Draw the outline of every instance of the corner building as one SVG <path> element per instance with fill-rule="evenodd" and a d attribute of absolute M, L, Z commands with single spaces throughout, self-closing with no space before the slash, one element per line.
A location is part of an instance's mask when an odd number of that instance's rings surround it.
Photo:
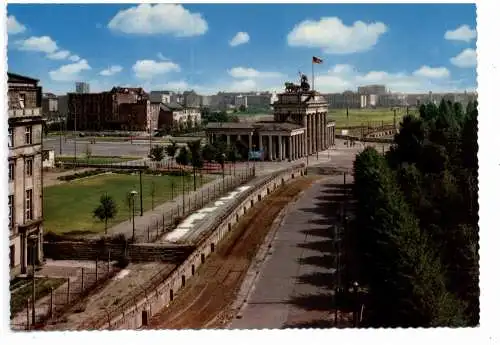
<path fill-rule="evenodd" d="M 334 137 L 335 123 L 327 121 L 328 104 L 322 95 L 314 91 L 305 91 L 301 88 L 289 89 L 278 95 L 278 100 L 273 104 L 274 112 L 274 121 L 263 121 L 252 123 L 208 123 L 206 129 L 209 143 L 213 143 L 218 140 L 225 140 L 229 146 L 237 140 L 249 149 L 258 150 L 264 153 L 264 159 L 269 161 L 294 160 L 322 151 L 334 145 Z"/>
<path fill-rule="evenodd" d="M 34 262 L 37 265 L 41 263 L 43 258 L 43 213 L 42 152 L 42 113 L 41 109 L 42 97 L 42 89 L 38 85 L 38 80 L 8 72 L 8 180 L 9 250 L 10 275 L 14 276 L 20 273 L 27 273 L 27 267 Z"/>

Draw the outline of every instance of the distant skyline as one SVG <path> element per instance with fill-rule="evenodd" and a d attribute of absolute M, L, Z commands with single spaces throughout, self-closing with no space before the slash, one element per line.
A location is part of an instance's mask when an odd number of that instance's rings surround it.
<path fill-rule="evenodd" d="M 44 91 L 59 94 L 74 91 L 76 81 L 89 82 L 91 92 L 105 91 L 114 86 L 140 86 L 148 90 L 164 90 L 181 91 L 193 89 L 199 94 L 213 94 L 219 91 L 281 91 L 285 81 L 297 81 L 299 71 L 311 77 L 311 56 L 321 57 L 324 63 L 315 67 L 315 88 L 323 93 L 355 90 L 359 85 L 384 84 L 393 92 L 460 92 L 476 90 L 476 10 L 474 4 L 278 4 L 274 5 L 254 4 L 181 4 L 140 4 L 98 4 L 79 5 L 15 4 L 7 6 L 8 50 L 8 70 L 40 79 Z"/>

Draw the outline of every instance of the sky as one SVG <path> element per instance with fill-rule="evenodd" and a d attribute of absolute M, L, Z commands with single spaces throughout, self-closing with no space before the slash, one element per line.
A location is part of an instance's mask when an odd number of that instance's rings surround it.
<path fill-rule="evenodd" d="M 195 91 L 206 95 L 224 91 L 240 92 L 255 91 L 281 91 L 286 81 L 298 82 L 299 72 L 306 73 L 311 81 L 313 55 L 323 59 L 323 64 L 314 65 L 314 87 L 320 92 L 341 92 L 370 84 L 384 84 L 393 92 L 460 92 L 476 90 L 476 9 L 474 4 L 200 4 L 64 4 L 12 4 L 7 7 L 7 26 L 8 34 L 7 59 L 8 71 L 40 79 L 44 92 L 60 93 L 73 92 L 75 80 L 90 83 L 91 92 L 105 91 L 114 86 L 142 87 L 147 90 Z"/>

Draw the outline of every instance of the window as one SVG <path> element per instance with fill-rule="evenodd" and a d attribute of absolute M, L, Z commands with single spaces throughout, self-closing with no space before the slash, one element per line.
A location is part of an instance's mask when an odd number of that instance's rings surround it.
<path fill-rule="evenodd" d="M 13 195 L 9 195 L 8 197 L 9 215 L 9 228 L 12 228 L 14 224 L 14 197 Z"/>
<path fill-rule="evenodd" d="M 32 197 L 33 199 L 33 193 L 32 189 L 28 189 L 27 191 L 26 189 L 26 203 L 25 208 L 26 216 L 26 220 L 32 220 L 33 218 L 33 202 Z"/>
<path fill-rule="evenodd" d="M 15 167 L 13 162 L 9 162 L 9 171 L 8 169 L 9 177 L 9 181 L 13 181 L 15 177 Z"/>
<path fill-rule="evenodd" d="M 32 128 L 31 126 L 27 126 L 25 130 L 25 142 L 27 145 L 31 145 L 32 143 Z"/>
<path fill-rule="evenodd" d="M 26 162 L 26 175 L 28 176 L 32 176 L 33 174 L 33 159 L 31 158 L 27 158 L 25 164 Z"/>
<path fill-rule="evenodd" d="M 19 96 L 19 105 L 21 109 L 24 109 L 25 107 L 25 95 L 24 93 L 20 93 Z"/>
<path fill-rule="evenodd" d="M 14 145 L 14 133 L 13 128 L 9 128 L 8 133 L 8 145 L 9 147 L 13 147 Z"/>

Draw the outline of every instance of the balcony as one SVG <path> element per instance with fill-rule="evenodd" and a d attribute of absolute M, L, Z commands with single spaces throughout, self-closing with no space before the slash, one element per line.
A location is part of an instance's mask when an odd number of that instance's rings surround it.
<path fill-rule="evenodd" d="M 41 108 L 26 108 L 22 109 L 10 109 L 8 110 L 8 114 L 9 118 L 13 117 L 18 118 L 24 117 L 41 116 Z"/>

